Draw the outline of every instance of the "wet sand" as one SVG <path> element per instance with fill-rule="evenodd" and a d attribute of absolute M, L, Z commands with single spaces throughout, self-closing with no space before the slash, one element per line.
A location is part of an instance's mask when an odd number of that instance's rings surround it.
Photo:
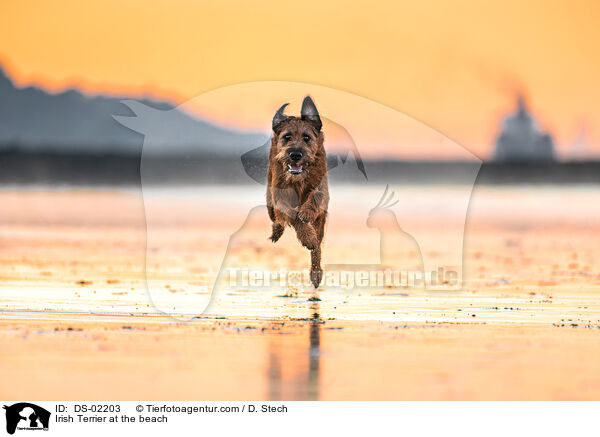
<path fill-rule="evenodd" d="M 162 243 L 150 252 L 149 276 L 178 314 L 185 312 L 192 320 L 184 321 L 159 312 L 149 299 L 145 281 L 146 231 L 141 193 L 88 190 L 5 190 L 0 193 L 1 211 L 0 360 L 0 397 L 7 399 L 182 399 L 409 400 L 500 399 L 523 400 L 600 399 L 600 270 L 599 266 L 600 204 L 592 187 L 548 188 L 477 188 L 472 200 L 464 246 L 464 286 L 462 290 L 430 291 L 408 287 L 376 287 L 353 289 L 266 286 L 258 289 L 222 285 L 214 295 L 208 311 L 201 315 L 184 306 L 196 295 L 201 296 L 205 261 L 215 256 L 212 237 L 220 227 L 232 228 L 225 218 L 209 228 L 199 227 L 182 214 L 182 224 L 154 228 Z M 227 266 L 252 265 L 274 270 L 282 266 L 304 269 L 308 257 L 289 232 L 275 247 L 266 242 L 268 223 L 260 209 L 230 243 Z M 338 259 L 360 250 L 373 234 L 348 227 L 344 249 L 325 246 Z M 434 216 L 420 222 L 443 251 L 448 219 Z M 396 254 L 403 265 L 414 263 L 414 253 L 410 250 Z M 200 206 L 189 215 L 201 214 Z"/>

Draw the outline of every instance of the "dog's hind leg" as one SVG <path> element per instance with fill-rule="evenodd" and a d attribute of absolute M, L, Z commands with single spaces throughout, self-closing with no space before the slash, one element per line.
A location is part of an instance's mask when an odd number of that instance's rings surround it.
<path fill-rule="evenodd" d="M 272 231 L 271 236 L 268 238 L 274 243 L 278 241 L 282 235 L 284 231 L 284 226 L 278 219 L 273 205 L 272 192 L 270 187 L 268 185 L 266 196 L 267 209 L 269 217 L 272 222 Z"/>
<path fill-rule="evenodd" d="M 274 222 L 276 221 L 276 217 L 275 210 L 272 203 L 270 193 L 268 193 L 267 196 L 267 209 L 269 217 L 273 223 Z"/>
<path fill-rule="evenodd" d="M 322 248 L 318 247 L 311 251 L 311 264 L 310 273 L 311 281 L 314 287 L 318 288 L 323 276 L 323 271 L 321 267 L 321 249 Z"/>
<path fill-rule="evenodd" d="M 311 251 L 311 268 L 310 272 L 311 276 L 311 281 L 316 289 L 318 287 L 323 277 L 323 271 L 321 267 L 321 245 L 324 235 L 324 230 L 326 217 L 326 213 L 323 213 L 316 218 L 314 223 L 314 227 L 316 232 L 318 243 L 317 248 Z"/>
<path fill-rule="evenodd" d="M 282 235 L 284 231 L 284 226 L 278 222 L 274 222 L 272 225 L 272 233 L 270 237 L 269 237 L 272 242 L 274 243 L 278 241 Z"/>
<path fill-rule="evenodd" d="M 327 218 L 326 212 L 323 212 L 316 218 L 314 222 L 314 226 L 317 236 L 318 241 L 319 245 L 323 241 L 324 235 L 326 216 Z"/>

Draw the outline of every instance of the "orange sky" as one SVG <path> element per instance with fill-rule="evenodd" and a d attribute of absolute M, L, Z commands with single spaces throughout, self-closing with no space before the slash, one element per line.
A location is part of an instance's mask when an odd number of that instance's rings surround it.
<path fill-rule="evenodd" d="M 56 91 L 73 85 L 90 92 L 147 93 L 181 103 L 209 90 L 241 82 L 261 80 L 289 80 L 333 87 L 374 100 L 410 115 L 455 140 L 483 158 L 488 157 L 499 117 L 513 106 L 513 93 L 523 89 L 544 126 L 554 133 L 562 151 L 572 145 L 583 123 L 587 128 L 587 144 L 600 152 L 600 86 L 596 83 L 600 77 L 600 1 L 520 1 L 484 2 L 477 0 L 426 2 L 325 1 L 267 2 L 176 0 L 167 1 L 139 0 L 34 1 L 26 0 L 4 0 L 0 1 L 0 60 L 19 84 L 37 84 Z"/>

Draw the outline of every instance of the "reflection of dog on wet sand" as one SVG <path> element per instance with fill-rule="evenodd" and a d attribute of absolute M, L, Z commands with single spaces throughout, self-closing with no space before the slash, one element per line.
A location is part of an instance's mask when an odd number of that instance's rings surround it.
<path fill-rule="evenodd" d="M 269 166 L 267 176 L 267 188 L 266 199 L 269 216 L 272 222 L 272 232 L 271 239 L 274 243 L 279 239 L 288 225 L 294 228 L 298 239 L 302 245 L 311 251 L 311 281 L 316 289 L 320 285 L 323 273 L 321 266 L 321 249 L 329 199 L 327 175 L 327 167 L 323 133 L 321 131 L 322 124 L 318 111 L 311 98 L 307 96 L 303 102 L 300 117 L 283 115 L 286 103 L 277 111 L 272 122 L 273 133 L 269 155 Z"/>

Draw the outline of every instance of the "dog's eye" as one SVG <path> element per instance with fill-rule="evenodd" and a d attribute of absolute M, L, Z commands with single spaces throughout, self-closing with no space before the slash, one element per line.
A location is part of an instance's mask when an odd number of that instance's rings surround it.
<path fill-rule="evenodd" d="M 287 134 L 283 136 L 283 139 L 286 141 L 290 141 L 291 139 L 291 134 Z"/>
<path fill-rule="evenodd" d="M 309 142 L 311 138 L 309 135 L 305 134 L 304 136 L 303 134 L 303 138 L 305 142 Z"/>

